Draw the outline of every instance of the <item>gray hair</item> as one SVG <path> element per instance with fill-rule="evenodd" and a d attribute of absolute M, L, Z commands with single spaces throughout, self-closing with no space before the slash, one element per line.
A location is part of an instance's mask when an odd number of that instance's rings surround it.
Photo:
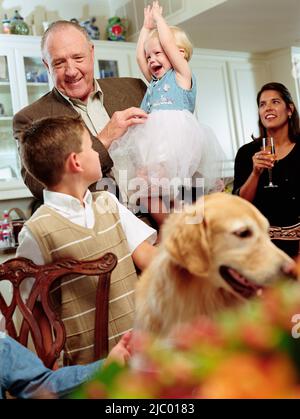
<path fill-rule="evenodd" d="M 85 28 L 79 25 L 78 23 L 70 21 L 64 20 L 59 20 L 50 24 L 44 33 L 41 40 L 41 50 L 43 58 L 44 56 L 44 52 L 45 44 L 50 33 L 52 33 L 59 29 L 63 29 L 68 27 L 72 27 L 82 33 L 85 37 L 88 43 L 91 44 L 91 42 L 88 34 Z"/>

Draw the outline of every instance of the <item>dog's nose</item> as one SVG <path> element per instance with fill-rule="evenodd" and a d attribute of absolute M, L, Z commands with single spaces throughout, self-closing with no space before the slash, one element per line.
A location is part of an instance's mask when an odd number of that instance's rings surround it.
<path fill-rule="evenodd" d="M 288 262 L 284 264 L 281 268 L 282 273 L 287 276 L 293 279 L 300 279 L 298 276 L 299 274 L 297 267 L 297 265 L 293 260 L 292 262 Z"/>

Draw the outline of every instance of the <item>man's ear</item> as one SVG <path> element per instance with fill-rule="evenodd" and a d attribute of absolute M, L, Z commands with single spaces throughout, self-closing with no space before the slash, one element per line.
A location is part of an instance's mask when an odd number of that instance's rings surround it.
<path fill-rule="evenodd" d="M 94 58 L 95 60 L 94 56 L 95 58 L 94 53 L 94 44 L 90 44 L 91 50 L 91 58 L 94 64 Z"/>
<path fill-rule="evenodd" d="M 190 211 L 179 214 L 174 214 L 169 217 L 165 224 L 163 232 L 164 241 L 163 242 L 173 261 L 193 274 L 200 276 L 207 274 L 209 267 L 210 259 L 209 255 L 208 228 L 205 218 L 196 223 L 191 223 L 191 213 Z M 196 205 L 195 208 L 195 215 L 196 213 Z"/>
<path fill-rule="evenodd" d="M 49 66 L 46 60 L 42 59 L 42 61 L 48 72 L 49 72 Z"/>

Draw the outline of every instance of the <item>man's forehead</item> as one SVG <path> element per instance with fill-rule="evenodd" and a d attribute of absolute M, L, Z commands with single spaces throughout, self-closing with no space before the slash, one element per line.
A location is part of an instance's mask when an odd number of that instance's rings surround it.
<path fill-rule="evenodd" d="M 45 45 L 45 49 L 50 50 L 58 50 L 66 48 L 69 50 L 74 50 L 75 52 L 79 48 L 84 48 L 88 49 L 91 45 L 86 38 L 83 33 L 71 27 L 66 27 L 64 28 L 58 28 L 49 34 L 46 40 Z"/>

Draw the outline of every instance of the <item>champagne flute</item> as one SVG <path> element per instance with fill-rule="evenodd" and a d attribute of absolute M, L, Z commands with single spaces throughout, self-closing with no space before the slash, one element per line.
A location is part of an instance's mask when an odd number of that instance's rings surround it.
<path fill-rule="evenodd" d="M 270 159 L 274 160 L 276 159 L 275 150 L 274 144 L 273 137 L 269 137 L 267 138 L 263 138 L 262 141 L 262 148 L 263 150 L 268 152 L 269 153 L 264 156 Z M 266 188 L 276 188 L 279 186 L 274 184 L 273 185 L 272 168 L 268 168 L 269 184 L 263 187 Z"/>

